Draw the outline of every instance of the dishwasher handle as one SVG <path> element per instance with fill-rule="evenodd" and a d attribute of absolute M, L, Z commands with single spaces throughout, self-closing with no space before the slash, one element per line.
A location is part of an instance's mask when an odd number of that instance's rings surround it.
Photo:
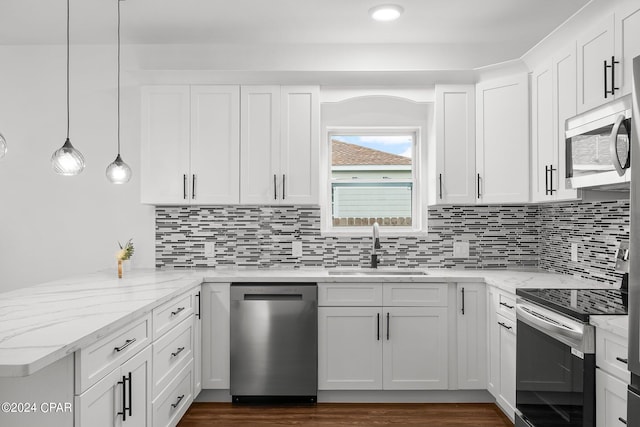
<path fill-rule="evenodd" d="M 244 294 L 244 300 L 247 301 L 299 301 L 303 300 L 302 294 L 250 294 L 246 293 L 248 294 Z"/>

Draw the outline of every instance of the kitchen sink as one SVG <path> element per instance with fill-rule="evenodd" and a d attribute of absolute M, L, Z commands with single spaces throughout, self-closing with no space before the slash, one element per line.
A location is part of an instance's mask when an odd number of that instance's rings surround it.
<path fill-rule="evenodd" d="M 422 270 L 410 270 L 388 269 L 354 269 L 352 270 L 329 270 L 328 274 L 332 276 L 339 276 L 343 275 L 354 276 L 360 275 L 364 276 L 368 276 L 372 275 L 377 276 L 423 276 L 429 274 Z"/>

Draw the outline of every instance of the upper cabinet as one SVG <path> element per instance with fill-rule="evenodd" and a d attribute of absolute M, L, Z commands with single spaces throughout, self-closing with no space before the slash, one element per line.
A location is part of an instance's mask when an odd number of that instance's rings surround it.
<path fill-rule="evenodd" d="M 223 204 L 239 202 L 239 86 L 151 86 L 142 88 L 142 203 L 183 205 L 196 204 Z"/>
<path fill-rule="evenodd" d="M 436 179 L 436 203 L 451 204 L 472 204 L 476 202 L 476 187 L 475 158 L 476 154 L 475 133 L 475 85 L 436 85 L 435 92 L 436 153 L 437 158 Z"/>
<path fill-rule="evenodd" d="M 151 86 L 142 88 L 142 202 L 159 205 L 278 204 L 318 204 L 319 114 L 319 88 L 315 86 L 306 87 L 290 86 L 244 86 L 209 85 L 205 86 Z"/>
<path fill-rule="evenodd" d="M 528 77 L 526 72 L 498 79 L 478 83 L 476 87 L 476 194 L 478 203 L 523 203 L 529 201 L 529 126 Z"/>
<path fill-rule="evenodd" d="M 640 5 L 635 1 L 622 1 L 614 13 L 608 15 L 580 36 L 577 41 L 578 77 L 578 114 L 618 97 L 631 93 L 632 89 L 632 61 L 635 56 L 640 55 Z"/>
<path fill-rule="evenodd" d="M 243 86 L 241 92 L 241 204 L 318 204 L 319 118 L 319 88 L 315 86 Z"/>

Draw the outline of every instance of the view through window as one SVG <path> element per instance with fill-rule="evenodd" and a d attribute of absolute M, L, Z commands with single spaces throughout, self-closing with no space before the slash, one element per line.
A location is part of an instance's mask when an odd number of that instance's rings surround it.
<path fill-rule="evenodd" d="M 406 227 L 411 228 L 413 224 L 415 179 L 414 167 L 415 137 L 413 133 L 375 135 L 361 134 L 330 134 L 331 154 L 331 194 L 332 216 L 331 220 L 333 228 L 346 227 L 368 227 L 377 221 L 382 227 Z"/>

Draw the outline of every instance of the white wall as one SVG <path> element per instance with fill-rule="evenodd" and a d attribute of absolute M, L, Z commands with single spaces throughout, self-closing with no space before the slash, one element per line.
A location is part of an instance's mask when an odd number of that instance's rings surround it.
<path fill-rule="evenodd" d="M 7 138 L 9 150 L 6 157 L 0 161 L 0 292 L 63 277 L 109 268 L 115 273 L 117 242 L 133 238 L 136 250 L 133 260 L 134 267 L 152 267 L 154 263 L 154 228 L 153 207 L 140 205 L 139 182 L 140 161 L 139 134 L 139 89 L 123 74 L 122 125 L 122 157 L 133 168 L 133 179 L 127 184 L 120 187 L 107 182 L 104 173 L 106 167 L 116 156 L 116 68 L 115 46 L 71 46 L 71 142 L 84 154 L 87 165 L 84 173 L 75 177 L 60 177 L 51 170 L 50 155 L 64 143 L 66 135 L 65 46 L 31 47 L 0 47 L 0 132 Z"/>

